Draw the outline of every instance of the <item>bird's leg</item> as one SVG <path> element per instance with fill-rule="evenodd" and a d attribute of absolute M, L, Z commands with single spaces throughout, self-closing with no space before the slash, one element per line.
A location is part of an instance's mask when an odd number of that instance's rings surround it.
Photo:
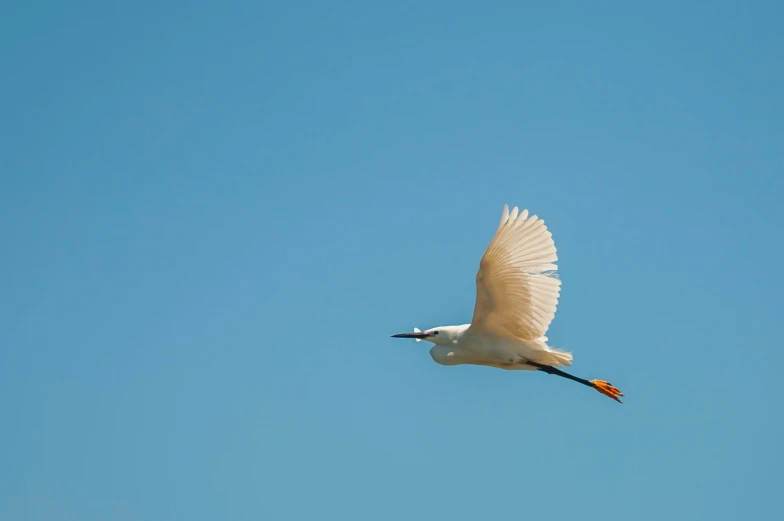
<path fill-rule="evenodd" d="M 524 363 L 535 367 L 539 370 L 549 374 L 554 374 L 580 383 L 593 388 L 599 392 L 621 403 L 621 402 L 618 396 L 625 396 L 620 392 L 621 391 L 606 381 L 598 380 L 588 380 L 574 376 L 555 367 L 527 360 Z"/>

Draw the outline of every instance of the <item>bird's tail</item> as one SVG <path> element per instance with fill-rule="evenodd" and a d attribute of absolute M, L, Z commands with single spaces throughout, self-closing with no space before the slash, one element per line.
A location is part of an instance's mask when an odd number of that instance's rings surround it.
<path fill-rule="evenodd" d="M 536 361 L 545 364 L 555 366 L 571 366 L 573 355 L 569 352 L 550 347 L 548 345 L 547 349 L 536 357 Z"/>
<path fill-rule="evenodd" d="M 546 336 L 542 336 L 530 342 L 530 343 L 536 350 L 536 355 L 532 359 L 542 364 L 554 366 L 571 366 L 573 356 L 570 352 L 552 347 L 547 344 L 548 339 Z"/>

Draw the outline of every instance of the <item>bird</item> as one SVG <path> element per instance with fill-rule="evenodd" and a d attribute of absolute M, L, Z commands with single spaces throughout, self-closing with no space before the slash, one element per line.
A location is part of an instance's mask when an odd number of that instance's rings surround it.
<path fill-rule="evenodd" d="M 444 366 L 469 365 L 485 366 L 508 370 L 522 370 L 539 371 L 571 380 L 592 388 L 620 403 L 623 393 L 607 381 L 582 379 L 558 368 L 571 365 L 573 357 L 571 353 L 548 345 L 548 339 L 545 335 L 554 317 L 560 295 L 561 280 L 557 273 L 557 252 L 551 233 L 541 219 L 525 210 L 521 211 L 516 206 L 510 211 L 508 205 L 504 205 L 500 223 L 494 236 L 481 259 L 476 278 L 476 298 L 471 324 L 441 326 L 425 330 L 414 328 L 413 332 L 393 334 L 392 338 L 406 338 L 433 343 L 430 354 L 435 362 Z"/>

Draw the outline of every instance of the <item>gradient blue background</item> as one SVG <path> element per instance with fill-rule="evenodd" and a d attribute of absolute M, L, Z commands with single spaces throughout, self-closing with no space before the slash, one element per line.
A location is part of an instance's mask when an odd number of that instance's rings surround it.
<path fill-rule="evenodd" d="M 0 518 L 5 520 L 426 519 L 736 520 L 776 518 L 780 501 L 783 427 L 781 398 L 784 189 L 784 5 L 780 2 L 432 2 L 135 2 L 51 2 L 6 3 L 0 11 L 0 171 L 0 318 Z M 423 344 L 388 338 L 394 332 L 471 321 L 477 261 L 494 233 L 504 202 L 528 208 L 545 219 L 557 242 L 564 285 L 558 313 L 548 334 L 553 344 L 575 352 L 574 374 L 611 380 L 628 395 L 622 406 L 574 383 L 541 374 L 435 365 Z"/>

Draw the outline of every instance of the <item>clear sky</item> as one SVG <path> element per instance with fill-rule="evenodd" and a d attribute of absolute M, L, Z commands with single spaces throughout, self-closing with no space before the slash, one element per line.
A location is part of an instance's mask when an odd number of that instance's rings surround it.
<path fill-rule="evenodd" d="M 137 2 L 125 4 L 40 1 L 0 8 L 0 238 L 0 411 L 0 518 L 8 521 L 523 519 L 729 520 L 777 518 L 782 481 L 782 274 L 784 203 L 784 3 L 780 2 L 379 2 Z M 423 344 L 388 338 L 396 332 L 471 321 L 476 270 L 506 202 L 542 216 L 555 236 L 563 285 L 559 310 L 548 334 L 552 344 L 574 352 L 573 374 L 610 380 L 627 394 L 623 406 L 577 384 L 545 374 L 435 365 Z"/>

